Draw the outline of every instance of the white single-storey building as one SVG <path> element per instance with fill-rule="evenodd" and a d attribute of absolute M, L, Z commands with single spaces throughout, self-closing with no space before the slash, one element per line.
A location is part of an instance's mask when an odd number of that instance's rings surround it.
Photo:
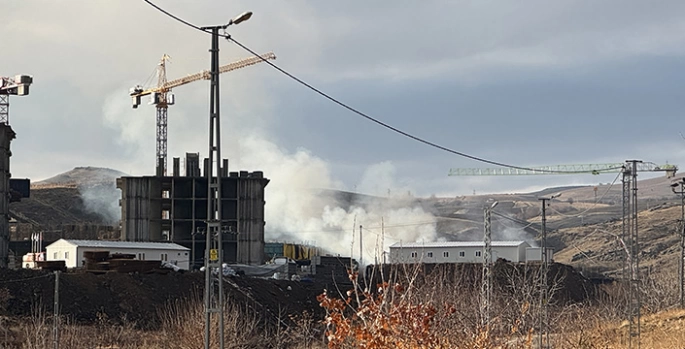
<path fill-rule="evenodd" d="M 390 263 L 483 263 L 484 241 L 450 241 L 448 242 L 440 242 L 396 243 L 390 246 L 389 259 Z M 502 258 L 514 263 L 525 262 L 531 257 L 535 256 L 534 250 L 540 248 L 531 248 L 527 242 L 523 241 L 494 241 L 491 243 L 492 261 Z M 552 250 L 548 249 L 548 257 L 551 261 Z M 540 260 L 539 253 L 536 261 Z"/>
<path fill-rule="evenodd" d="M 189 270 L 189 253 L 190 249 L 174 243 L 142 242 L 113 241 L 91 240 L 80 240 L 60 239 L 46 247 L 46 260 L 64 260 L 67 268 L 75 268 L 83 265 L 85 259 L 83 255 L 85 251 L 108 251 L 112 254 L 134 254 L 138 260 L 154 260 L 165 261 L 175 265 L 185 270 Z"/>

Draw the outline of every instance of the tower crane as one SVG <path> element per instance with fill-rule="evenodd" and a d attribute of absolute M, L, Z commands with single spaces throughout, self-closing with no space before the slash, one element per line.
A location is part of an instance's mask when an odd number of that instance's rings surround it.
<path fill-rule="evenodd" d="M 605 163 L 603 164 L 583 164 L 561 165 L 546 166 L 534 167 L 526 169 L 508 168 L 452 168 L 449 172 L 448 176 L 505 176 L 528 175 L 552 175 L 587 174 L 599 175 L 605 173 L 619 173 L 625 170 L 626 163 Z M 659 165 L 649 162 L 640 162 L 637 166 L 637 172 L 665 172 L 668 178 L 674 177 L 679 167 L 669 164 L 663 165 Z"/>
<path fill-rule="evenodd" d="M 9 96 L 12 95 L 24 96 L 29 94 L 29 86 L 32 84 L 33 80 L 32 76 L 28 75 L 17 75 L 14 77 L 4 77 L 0 76 L 0 122 L 9 125 Z"/>
<path fill-rule="evenodd" d="M 9 230 L 9 205 L 11 192 L 10 185 L 11 177 L 9 169 L 11 152 L 10 149 L 10 142 L 16 136 L 9 125 L 9 96 L 12 95 L 24 96 L 29 94 L 29 87 L 32 83 L 33 79 L 31 75 L 17 75 L 14 77 L 6 77 L 0 76 L 0 129 L 2 129 L 0 140 L 0 165 L 0 268 L 5 268 L 8 266 L 9 246 L 10 235 Z"/>
<path fill-rule="evenodd" d="M 156 105 L 156 176 L 166 176 L 167 154 L 167 108 L 175 103 L 175 96 L 170 92 L 173 88 L 187 84 L 199 80 L 210 80 L 210 72 L 206 70 L 177 79 L 168 81 L 166 77 L 166 62 L 171 58 L 164 53 L 157 68 L 158 83 L 156 87 L 145 89 L 141 85 L 137 85 L 130 89 L 130 95 L 132 99 L 132 108 L 137 108 L 141 102 L 141 97 L 149 95 L 151 96 L 150 104 Z M 221 66 L 219 68 L 219 73 L 224 73 L 253 65 L 268 60 L 277 59 L 273 51 L 259 56 L 254 56 Z"/>
<path fill-rule="evenodd" d="M 604 173 L 622 173 L 622 232 L 621 241 L 625 251 L 622 275 L 628 286 L 628 300 L 626 316 L 629 324 L 628 329 L 628 347 L 632 348 L 635 343 L 639 349 L 640 335 L 641 302 L 640 297 L 640 270 L 639 263 L 641 251 L 639 242 L 637 221 L 638 217 L 637 172 L 665 172 L 667 178 L 673 178 L 679 168 L 675 165 L 658 165 L 654 163 L 635 160 L 629 160 L 624 163 L 561 165 L 537 167 L 526 169 L 502 168 L 454 168 L 449 171 L 449 176 L 510 176 L 533 175 L 588 174 L 598 175 Z M 685 281 L 681 275 L 685 275 L 685 265 L 682 261 L 682 257 L 685 253 L 685 245 L 681 243 L 680 264 L 680 281 L 681 288 Z M 543 257 L 543 274 L 547 269 L 548 259 Z M 541 286 L 541 294 L 546 294 L 547 285 L 545 281 Z M 543 220 L 544 218 L 544 200 L 543 202 Z M 543 247 L 547 243 L 542 241 Z"/>

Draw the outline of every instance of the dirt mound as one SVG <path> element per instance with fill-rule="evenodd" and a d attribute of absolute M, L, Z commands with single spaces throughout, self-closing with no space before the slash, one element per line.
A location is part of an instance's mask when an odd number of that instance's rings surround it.
<path fill-rule="evenodd" d="M 386 281 L 402 283 L 415 278 L 415 285 L 431 285 L 437 282 L 445 284 L 458 284 L 458 288 L 468 288 L 475 293 L 479 291 L 482 278 L 482 264 L 422 264 L 420 265 L 387 265 L 382 269 Z M 550 263 L 548 271 L 548 278 L 550 289 L 554 289 L 552 299 L 556 304 L 563 305 L 597 299 L 599 292 L 596 286 L 571 266 L 558 263 Z M 493 287 L 506 294 L 527 288 L 536 294 L 539 282 L 540 264 L 515 264 L 500 260 L 493 265 Z M 375 277 L 370 283 L 374 285 L 381 282 L 380 271 L 375 271 Z M 367 275 L 371 275 L 370 269 L 367 269 Z"/>
<path fill-rule="evenodd" d="M 204 282 L 204 273 L 132 274 L 106 273 L 102 275 L 69 272 L 60 274 L 60 300 L 61 312 L 78 323 L 89 324 L 105 320 L 115 323 L 130 322 L 143 329 L 156 329 L 160 324 L 160 317 L 170 302 L 187 301 L 201 299 Z M 288 320 L 288 315 L 298 315 L 305 311 L 316 314 L 321 312 L 315 297 L 322 292 L 323 287 L 317 284 L 279 280 L 236 278 L 227 279 L 225 286 L 226 300 L 248 307 L 261 316 L 264 321 L 275 323 Z M 49 313 L 53 312 L 54 274 L 40 271 L 0 269 L 0 315 L 24 317 L 30 316 L 35 309 L 42 308 Z"/>

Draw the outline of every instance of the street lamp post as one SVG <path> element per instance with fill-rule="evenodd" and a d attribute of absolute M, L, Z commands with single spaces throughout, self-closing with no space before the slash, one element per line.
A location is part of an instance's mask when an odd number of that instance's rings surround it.
<path fill-rule="evenodd" d="M 207 219 L 205 255 L 205 340 L 204 345 L 205 349 L 210 349 L 211 335 L 210 331 L 212 314 L 218 314 L 218 337 L 219 349 L 224 349 L 223 293 L 222 270 L 221 266 L 223 259 L 222 222 L 221 195 L 221 146 L 220 129 L 219 56 L 219 36 L 227 37 L 227 34 L 220 35 L 219 31 L 224 30 L 231 25 L 238 24 L 247 20 L 252 16 L 252 12 L 244 12 L 223 25 L 203 27 L 199 29 L 211 33 L 212 39 L 211 43 L 210 94 L 209 127 L 209 154 L 207 174 L 208 187 L 207 204 Z M 215 158 L 216 160 L 216 176 L 213 170 Z M 216 271 L 216 276 L 211 275 Z"/>
<path fill-rule="evenodd" d="M 680 235 L 680 250 L 678 266 L 679 270 L 678 272 L 679 276 L 679 305 L 681 308 L 685 308 L 685 269 L 684 261 L 685 257 L 685 176 L 678 181 L 671 184 L 671 188 L 674 194 L 681 194 L 681 204 Z M 679 192 L 675 189 L 680 187 Z"/>

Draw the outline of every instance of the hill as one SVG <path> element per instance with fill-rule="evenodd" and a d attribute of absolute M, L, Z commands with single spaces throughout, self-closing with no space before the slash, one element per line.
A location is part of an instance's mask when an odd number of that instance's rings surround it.
<path fill-rule="evenodd" d="M 541 230 L 541 203 L 538 197 L 562 194 L 559 198 L 552 200 L 546 210 L 548 237 L 548 245 L 555 250 L 555 261 L 594 271 L 616 276 L 621 273 L 623 253 L 620 238 L 622 234 L 622 186 L 620 181 L 615 182 L 597 186 L 577 186 L 550 188 L 534 193 L 512 194 L 500 194 L 484 196 L 467 196 L 454 198 L 424 199 L 424 205 L 430 208 L 439 221 L 437 225 L 439 237 L 448 240 L 481 240 L 483 235 L 483 208 L 495 199 L 499 202 L 492 217 L 493 238 L 505 240 L 520 239 L 536 242 Z M 680 197 L 671 191 L 670 184 L 674 179 L 658 177 L 638 181 L 639 234 L 641 249 L 641 266 L 647 271 L 670 273 L 677 271 L 679 244 Z"/>
<path fill-rule="evenodd" d="M 128 174 L 112 169 L 107 168 L 89 167 L 77 167 L 71 170 L 37 182 L 32 184 L 38 187 L 51 185 L 56 186 L 60 185 L 71 186 L 88 186 L 108 184 L 115 185 L 116 178 L 124 176 Z"/>
<path fill-rule="evenodd" d="M 28 239 L 31 233 L 37 231 L 44 231 L 46 240 L 50 240 L 61 237 L 98 238 L 110 238 L 118 236 L 114 227 L 119 219 L 120 210 L 117 204 L 120 194 L 115 184 L 116 178 L 126 174 L 112 169 L 92 167 L 77 167 L 71 170 L 32 184 L 30 197 L 10 205 L 10 215 L 15 227 L 11 233 L 10 239 L 14 241 L 20 241 Z"/>
<path fill-rule="evenodd" d="M 549 188 L 535 193 L 501 194 L 447 198 L 386 198 L 332 190 L 317 190 L 317 195 L 332 198 L 340 207 L 361 206 L 377 206 L 418 205 L 436 217 L 438 238 L 448 240 L 481 240 L 483 235 L 483 208 L 494 199 L 499 202 L 493 215 L 493 238 L 501 240 L 523 239 L 535 243 L 541 229 L 541 204 L 537 197 L 561 193 L 560 197 L 552 201 L 547 209 L 548 244 L 556 250 L 556 261 L 615 274 L 621 257 L 617 237 L 621 235 L 621 223 L 622 209 L 620 180 L 596 186 L 576 186 Z M 63 235 L 67 231 L 92 237 L 117 236 L 112 227 L 119 220 L 120 210 L 118 203 L 121 194 L 115 186 L 115 179 L 126 174 L 113 169 L 92 167 L 79 167 L 33 184 L 31 197 L 11 205 L 11 215 L 18 223 L 18 229 L 12 236 L 12 240 L 21 240 L 37 229 L 59 232 Z M 680 216 L 678 196 L 673 194 L 669 186 L 672 179 L 660 177 L 638 181 L 641 240 L 646 266 L 662 263 L 667 266 L 673 266 L 678 238 L 673 234 Z"/>

